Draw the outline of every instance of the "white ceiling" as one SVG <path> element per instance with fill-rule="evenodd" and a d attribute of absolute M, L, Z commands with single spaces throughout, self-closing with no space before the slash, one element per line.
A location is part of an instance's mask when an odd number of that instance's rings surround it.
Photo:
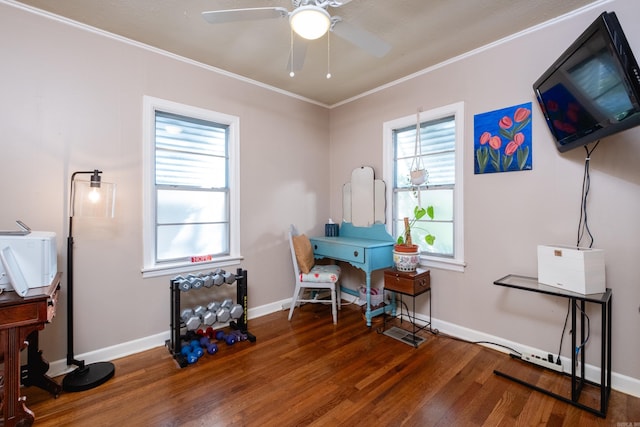
<path fill-rule="evenodd" d="M 283 7 L 293 10 L 292 0 L 7 0 L 11 4 L 25 4 L 112 33 L 272 86 L 328 106 L 333 105 L 529 28 L 594 3 L 603 3 L 603 0 L 352 0 L 340 7 L 328 9 L 332 16 L 338 15 L 350 23 L 378 36 L 393 47 L 383 58 L 376 58 L 335 35 L 330 36 L 330 63 L 331 79 L 327 79 L 327 37 L 309 42 L 304 66 L 292 79 L 287 68 L 291 41 L 288 20 L 282 19 L 216 24 L 209 24 L 201 16 L 202 11 L 262 7 Z"/>

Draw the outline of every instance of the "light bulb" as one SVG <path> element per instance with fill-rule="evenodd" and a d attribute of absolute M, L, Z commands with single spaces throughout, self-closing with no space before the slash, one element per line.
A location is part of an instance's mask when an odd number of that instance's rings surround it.
<path fill-rule="evenodd" d="M 289 74 L 290 77 L 294 77 L 295 75 L 295 74 L 292 70 Z"/>
<path fill-rule="evenodd" d="M 90 192 L 88 196 L 88 198 L 91 203 L 96 203 L 100 201 L 100 193 L 97 188 L 93 188 Z"/>
<path fill-rule="evenodd" d="M 329 30 L 331 23 L 331 18 L 328 12 L 319 6 L 313 5 L 308 5 L 304 6 L 300 6 L 291 13 L 290 18 L 290 24 L 293 30 L 300 36 L 309 40 L 315 40 L 322 36 Z"/>

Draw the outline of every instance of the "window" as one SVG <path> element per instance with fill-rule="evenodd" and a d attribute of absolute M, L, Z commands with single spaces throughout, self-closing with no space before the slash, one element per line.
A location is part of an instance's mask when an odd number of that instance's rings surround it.
<path fill-rule="evenodd" d="M 434 206 L 434 219 L 424 215 L 412 228 L 413 243 L 420 244 L 421 263 L 428 266 L 462 271 L 464 266 L 463 249 L 463 194 L 462 190 L 463 128 L 463 103 L 456 103 L 448 106 L 420 113 L 420 149 L 416 151 L 416 116 L 412 115 L 384 123 L 384 178 L 390 189 L 390 199 L 387 205 L 387 221 L 390 233 L 395 237 L 402 233 L 404 217 L 414 218 L 413 211 L 416 206 L 426 207 Z M 410 171 L 417 156 L 428 173 L 427 183 L 418 186 L 413 186 L 410 179 Z M 431 246 L 424 240 L 427 234 L 435 236 L 435 240 Z"/>
<path fill-rule="evenodd" d="M 239 250 L 238 171 L 238 118 L 206 110 L 149 97 L 144 97 L 144 221 L 143 230 L 144 264 L 143 272 L 145 277 L 182 271 L 187 267 L 197 265 L 198 270 L 236 263 L 240 258 Z"/>

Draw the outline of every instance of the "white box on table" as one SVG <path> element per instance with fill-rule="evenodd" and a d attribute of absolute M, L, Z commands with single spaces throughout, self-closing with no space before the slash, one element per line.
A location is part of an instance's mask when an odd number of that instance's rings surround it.
<path fill-rule="evenodd" d="M 547 285 L 563 289 L 585 295 L 605 292 L 605 274 L 604 251 L 600 249 L 583 248 L 559 245 L 539 245 L 537 250 L 538 260 L 538 282 Z"/>

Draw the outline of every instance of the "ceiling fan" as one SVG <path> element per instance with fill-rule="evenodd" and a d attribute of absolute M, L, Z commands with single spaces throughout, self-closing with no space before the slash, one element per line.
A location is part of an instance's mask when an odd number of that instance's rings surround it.
<path fill-rule="evenodd" d="M 203 18 L 210 23 L 215 24 L 253 20 L 281 19 L 288 18 L 292 31 L 307 40 L 314 40 L 320 38 L 329 31 L 376 57 L 384 57 L 392 47 L 379 37 L 363 29 L 346 22 L 339 16 L 331 16 L 326 8 L 337 8 L 345 5 L 352 0 L 292 0 L 293 11 L 290 11 L 283 7 L 266 7 L 207 11 L 202 13 Z M 293 53 L 294 63 L 290 64 L 293 70 L 301 70 L 306 50 L 306 43 L 301 43 Z"/>

